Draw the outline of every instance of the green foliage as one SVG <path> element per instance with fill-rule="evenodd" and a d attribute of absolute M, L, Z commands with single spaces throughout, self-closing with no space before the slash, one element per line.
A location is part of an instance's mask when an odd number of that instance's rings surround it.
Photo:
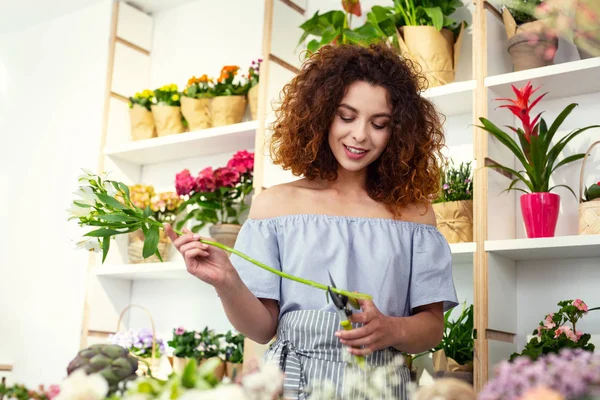
<path fill-rule="evenodd" d="M 148 89 L 146 89 L 141 92 L 137 92 L 134 96 L 129 98 L 129 107 L 132 108 L 134 104 L 136 104 L 147 109 L 149 111 L 151 110 L 151 106 L 155 100 L 155 95 L 153 91 Z"/>
<path fill-rule="evenodd" d="M 234 363 L 243 363 L 244 344 L 245 336 L 239 333 L 234 335 L 231 331 L 228 331 L 225 336 L 226 346 L 224 350 L 225 360 Z"/>
<path fill-rule="evenodd" d="M 444 316 L 444 325 L 445 327 L 442 341 L 431 352 L 440 350 L 444 350 L 446 356 L 453 359 L 459 364 L 464 365 L 473 362 L 474 352 L 474 343 L 475 337 L 474 324 L 473 305 L 466 306 L 465 302 L 462 312 L 455 321 L 450 321 L 449 318 L 453 310 L 447 311 Z"/>
<path fill-rule="evenodd" d="M 514 18 L 515 22 L 519 25 L 524 23 L 531 22 L 536 20 L 535 11 L 538 6 L 543 3 L 543 0 L 500 0 L 498 5 L 502 8 L 506 8 Z"/>
<path fill-rule="evenodd" d="M 180 94 L 178 90 L 178 86 L 175 84 L 166 85 L 154 90 L 154 92 L 156 99 L 157 105 L 180 106 Z"/>
<path fill-rule="evenodd" d="M 595 183 L 590 186 L 585 188 L 584 191 L 584 196 L 583 201 L 591 201 L 596 199 L 600 199 L 600 181 L 597 183 Z"/>
<path fill-rule="evenodd" d="M 473 200 L 473 187 L 471 166 L 471 162 L 461 163 L 458 168 L 454 167 L 454 162 L 450 160 L 450 163 L 447 163 L 442 170 L 441 177 L 441 190 L 439 196 L 432 202 L 437 203 L 465 200 Z"/>
<path fill-rule="evenodd" d="M 508 360 L 512 361 L 519 356 L 526 356 L 534 361 L 542 355 L 552 353 L 558 354 L 561 349 L 566 348 L 579 348 L 588 351 L 594 351 L 595 346 L 589 342 L 591 335 L 576 330 L 576 324 L 587 312 L 600 309 L 600 307 L 588 310 L 586 305 L 580 299 L 560 301 L 557 305 L 561 308 L 555 313 L 548 314 L 545 319 L 541 321 L 539 325 L 531 334 L 536 335 L 528 342 L 521 353 L 513 353 Z"/>
<path fill-rule="evenodd" d="M 173 356 L 183 358 L 192 358 L 198 360 L 219 356 L 221 353 L 220 341 L 224 334 L 217 334 L 206 326 L 203 331 L 199 332 L 192 330 L 188 331 L 180 327 L 173 330 L 173 338 L 167 344 L 174 349 Z"/>
<path fill-rule="evenodd" d="M 401 16 L 401 18 L 396 17 L 396 26 L 433 26 L 439 31 L 445 27 L 457 34 L 461 24 L 454 19 L 450 17 L 456 10 L 463 6 L 462 0 L 394 0 L 394 6 L 389 8 L 394 15 Z"/>

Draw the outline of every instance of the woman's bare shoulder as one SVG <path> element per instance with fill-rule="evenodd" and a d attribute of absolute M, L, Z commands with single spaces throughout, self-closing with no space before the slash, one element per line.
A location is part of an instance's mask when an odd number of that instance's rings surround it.
<path fill-rule="evenodd" d="M 306 192 L 311 185 L 303 179 L 291 182 L 272 186 L 258 194 L 252 201 L 249 217 L 253 219 L 263 219 L 296 213 L 301 209 L 302 199 L 306 197 Z"/>
<path fill-rule="evenodd" d="M 435 226 L 437 225 L 437 223 L 434 210 L 430 203 L 425 204 L 419 203 L 412 203 L 407 206 L 403 209 L 401 219 L 406 221 Z"/>

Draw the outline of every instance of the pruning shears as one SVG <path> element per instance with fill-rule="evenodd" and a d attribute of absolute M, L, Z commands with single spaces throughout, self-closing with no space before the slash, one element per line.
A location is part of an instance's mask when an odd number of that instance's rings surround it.
<path fill-rule="evenodd" d="M 340 324 L 343 329 L 348 331 L 353 329 L 352 324 L 349 318 L 353 313 L 352 309 L 350 307 L 351 304 L 353 308 L 358 309 L 360 308 L 358 304 L 355 299 L 349 299 L 347 296 L 336 293 L 331 290 L 331 287 L 336 288 L 336 286 L 330 273 L 329 274 L 330 281 L 332 286 L 327 288 L 328 293 L 332 300 L 337 310 L 338 314 L 340 318 Z M 365 362 L 364 356 L 354 356 L 356 359 L 359 366 L 363 367 Z"/>

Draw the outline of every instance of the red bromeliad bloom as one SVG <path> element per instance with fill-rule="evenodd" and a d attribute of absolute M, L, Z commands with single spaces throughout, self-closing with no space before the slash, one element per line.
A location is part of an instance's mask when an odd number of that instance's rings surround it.
<path fill-rule="evenodd" d="M 345 11 L 351 14 L 355 15 L 359 17 L 362 15 L 361 9 L 360 0 L 342 0 L 342 6 Z"/>
<path fill-rule="evenodd" d="M 511 86 L 516 96 L 516 100 L 505 98 L 500 98 L 495 100 L 503 100 L 512 103 L 500 106 L 500 108 L 508 108 L 522 122 L 525 139 L 530 143 L 530 135 L 538 136 L 538 121 L 542 113 L 539 113 L 532 121 L 531 118 L 530 113 L 532 109 L 547 93 L 541 95 L 530 104 L 529 104 L 531 95 L 536 92 L 539 88 L 534 89 L 529 81 L 526 86 L 519 90 L 512 84 Z M 517 129 L 510 127 L 514 131 L 518 133 Z"/>

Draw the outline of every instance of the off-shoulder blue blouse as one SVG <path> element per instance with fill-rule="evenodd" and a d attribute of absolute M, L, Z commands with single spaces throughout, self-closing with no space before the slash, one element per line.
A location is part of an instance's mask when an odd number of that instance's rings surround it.
<path fill-rule="evenodd" d="M 329 271 L 338 288 L 367 293 L 373 296 L 374 303 L 385 316 L 410 316 L 414 308 L 431 303 L 444 302 L 444 312 L 456 306 L 458 302 L 453 280 L 451 252 L 446 240 L 436 227 L 425 224 L 381 218 L 368 218 L 306 214 L 296 214 L 263 219 L 249 219 L 243 224 L 235 245 L 236 249 L 269 266 L 290 274 L 329 285 Z M 305 310 L 335 311 L 333 303 L 327 300 L 325 291 L 279 277 L 233 254 L 230 259 L 243 281 L 256 297 L 278 300 L 280 305 L 280 316 L 290 311 Z"/>

